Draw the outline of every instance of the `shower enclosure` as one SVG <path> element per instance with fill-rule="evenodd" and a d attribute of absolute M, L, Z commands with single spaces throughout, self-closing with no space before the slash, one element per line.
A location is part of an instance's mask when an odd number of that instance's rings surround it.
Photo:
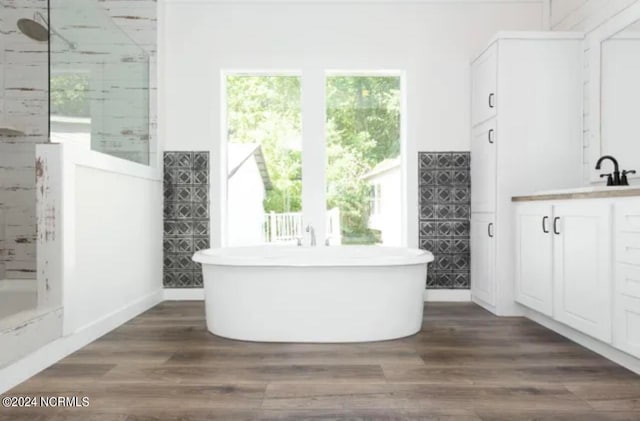
<path fill-rule="evenodd" d="M 18 24 L 24 17 L 32 17 L 36 14 L 47 15 L 47 1 L 18 1 L 0 0 L 0 366 L 15 356 L 7 340 L 8 332 L 41 314 L 38 308 L 37 266 L 35 168 L 35 144 L 46 142 L 48 122 L 47 109 L 47 65 L 48 47 L 46 42 L 35 41 L 24 34 Z M 46 30 L 31 34 L 41 38 Z"/>
<path fill-rule="evenodd" d="M 100 2 L 96 0 L 0 0 L 0 369 L 62 335 L 65 321 L 64 316 L 63 276 L 51 276 L 52 267 L 62 267 L 62 252 L 51 255 L 51 244 L 65 234 L 61 231 L 60 210 L 52 207 L 50 201 L 43 200 L 51 188 L 59 190 L 63 187 L 48 182 L 47 163 L 36 159 L 36 144 L 61 143 L 65 147 L 97 152 L 144 166 L 154 162 L 156 155 L 150 133 L 149 104 L 149 54 L 131 36 L 132 31 L 142 33 L 139 22 L 134 31 L 124 30 L 118 19 L 139 19 L 121 9 L 132 6 L 126 2 Z"/>

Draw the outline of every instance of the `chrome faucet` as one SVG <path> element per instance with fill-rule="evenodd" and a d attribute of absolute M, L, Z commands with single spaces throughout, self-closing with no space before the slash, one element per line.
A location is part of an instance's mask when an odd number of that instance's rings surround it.
<path fill-rule="evenodd" d="M 316 240 L 315 231 L 312 225 L 310 223 L 306 228 L 306 233 L 307 231 L 310 235 L 310 246 L 316 246 Z"/>

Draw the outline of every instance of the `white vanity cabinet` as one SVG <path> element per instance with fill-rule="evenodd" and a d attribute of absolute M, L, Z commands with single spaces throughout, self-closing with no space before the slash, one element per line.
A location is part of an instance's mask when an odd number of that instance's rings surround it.
<path fill-rule="evenodd" d="M 612 249 L 611 204 L 608 200 L 589 200 L 567 200 L 555 202 L 519 202 L 516 206 L 516 278 L 516 301 L 577 330 L 609 344 L 612 338 L 611 321 Z"/>
<path fill-rule="evenodd" d="M 583 38 L 580 34 L 557 32 L 504 32 L 498 34 L 488 46 L 471 64 L 471 266 L 471 293 L 473 301 L 497 315 L 517 315 L 522 314 L 514 299 L 515 254 L 513 244 L 515 233 L 515 223 L 511 197 L 524 192 L 555 188 L 566 188 L 580 185 L 582 180 L 582 81 L 574 76 L 582 73 Z M 486 227 L 491 223 L 494 236 L 489 239 Z"/>
<path fill-rule="evenodd" d="M 554 316 L 556 320 L 607 343 L 611 343 L 611 280 L 612 276 L 611 265 L 612 251 L 611 203 L 605 200 L 577 200 L 554 204 L 552 231 L 554 235 L 553 247 L 554 251 Z"/>
<path fill-rule="evenodd" d="M 551 230 L 552 216 L 552 205 L 548 203 L 526 202 L 516 205 L 516 220 L 515 224 L 516 248 L 516 273 L 515 277 L 516 289 L 516 301 L 549 316 L 553 314 L 553 234 Z"/>
<path fill-rule="evenodd" d="M 640 199 L 622 201 L 615 206 L 615 229 L 616 243 L 615 250 L 614 305 L 613 320 L 614 346 L 640 359 Z"/>

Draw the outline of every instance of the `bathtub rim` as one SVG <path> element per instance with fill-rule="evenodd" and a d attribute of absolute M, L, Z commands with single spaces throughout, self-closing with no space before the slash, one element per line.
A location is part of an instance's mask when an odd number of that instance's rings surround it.
<path fill-rule="evenodd" d="M 242 250 L 257 249 L 265 247 L 278 247 L 283 250 L 289 249 L 296 250 L 309 250 L 325 248 L 321 246 L 317 247 L 275 246 L 243 246 L 241 247 L 227 247 L 211 248 L 197 251 L 192 257 L 192 261 L 206 265 L 241 267 L 245 266 L 254 267 L 278 267 L 282 268 L 291 267 L 355 267 L 424 265 L 434 261 L 434 255 L 429 251 L 415 248 L 399 247 L 357 246 L 328 246 L 332 248 L 345 248 L 354 247 L 402 250 L 409 253 L 405 256 L 383 256 L 385 255 L 362 257 L 327 257 L 319 258 L 315 261 L 301 259 L 296 261 L 289 256 L 270 258 L 259 256 L 238 255 L 234 256 L 219 254 L 233 249 Z"/>

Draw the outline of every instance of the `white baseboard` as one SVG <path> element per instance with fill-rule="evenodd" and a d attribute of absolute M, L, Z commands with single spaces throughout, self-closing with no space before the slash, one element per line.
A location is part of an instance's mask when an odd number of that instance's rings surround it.
<path fill-rule="evenodd" d="M 12 364 L 0 370 L 0 394 L 5 392 L 26 380 L 65 357 L 85 346 L 145 311 L 163 301 L 163 293 L 161 289 L 139 299 L 109 314 L 73 333 L 55 340 Z"/>
<path fill-rule="evenodd" d="M 432 290 L 425 290 L 424 295 L 424 302 L 467 302 L 471 301 L 471 297 L 470 290 L 466 289 L 436 289 Z"/>
<path fill-rule="evenodd" d="M 164 300 L 173 301 L 200 301 L 204 300 L 204 288 L 164 288 Z"/>
<path fill-rule="evenodd" d="M 525 317 L 575 342 L 636 373 L 640 375 L 640 360 L 607 344 L 573 329 L 548 317 L 529 309 L 524 309 Z"/>

